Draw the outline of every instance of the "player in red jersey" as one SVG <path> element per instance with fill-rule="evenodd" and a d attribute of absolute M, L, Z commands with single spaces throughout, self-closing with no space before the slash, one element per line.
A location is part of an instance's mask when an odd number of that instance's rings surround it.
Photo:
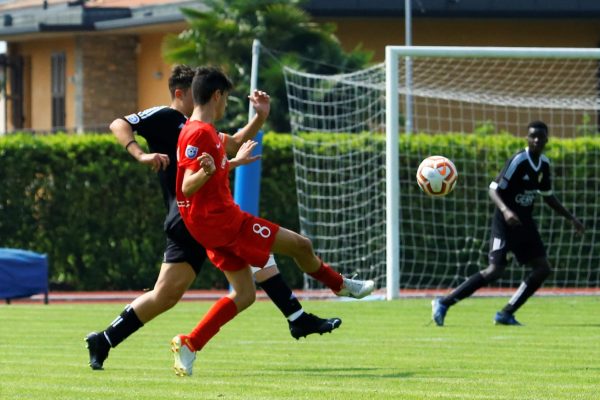
<path fill-rule="evenodd" d="M 375 282 L 347 279 L 332 269 L 315 255 L 309 239 L 266 220 L 242 211 L 233 201 L 229 185 L 229 172 L 231 168 L 255 161 L 259 157 L 250 155 L 257 143 L 251 140 L 244 142 L 232 160 L 228 160 L 225 151 L 227 140 L 212 124 L 223 117 L 232 84 L 226 75 L 216 68 L 198 68 L 192 84 L 194 108 L 192 115 L 182 130 L 178 142 L 177 203 L 184 222 L 193 237 L 206 248 L 207 255 L 214 265 L 224 272 L 233 290 L 229 295 L 217 301 L 189 335 L 176 335 L 172 341 L 172 350 L 175 356 L 175 373 L 180 376 L 191 375 L 196 354 L 219 330 L 226 323 L 255 301 L 255 292 L 250 265 L 261 267 L 265 265 L 271 252 L 292 257 L 300 269 L 323 283 L 338 295 L 359 298 L 365 297 L 373 291 Z"/>
<path fill-rule="evenodd" d="M 114 120 L 109 127 L 117 139 L 136 160 L 150 167 L 157 173 L 167 213 L 164 222 L 164 230 L 167 237 L 162 266 L 154 288 L 139 296 L 102 331 L 89 333 L 85 339 L 88 348 L 90 368 L 101 371 L 112 348 L 116 347 L 143 326 L 162 313 L 167 311 L 177 303 L 196 278 L 206 258 L 205 249 L 193 239 L 185 227 L 177 207 L 175 195 L 177 165 L 176 160 L 177 141 L 181 130 L 194 107 L 191 95 L 191 86 L 195 71 L 188 66 L 179 65 L 174 67 L 168 81 L 172 101 L 170 106 L 158 106 Z M 305 311 L 282 277 L 275 260 L 271 257 L 267 267 L 257 271 L 254 277 L 259 285 L 287 319 L 290 333 L 295 339 L 316 333 L 322 334 L 338 328 L 342 321 L 338 318 L 324 319 Z M 245 140 L 255 136 L 270 112 L 270 99 L 267 93 L 255 91 L 248 97 L 257 115 L 233 136 L 225 135 L 230 143 L 228 150 L 234 154 L 238 146 Z M 146 139 L 150 152 L 146 153 L 135 139 L 134 132 Z"/>

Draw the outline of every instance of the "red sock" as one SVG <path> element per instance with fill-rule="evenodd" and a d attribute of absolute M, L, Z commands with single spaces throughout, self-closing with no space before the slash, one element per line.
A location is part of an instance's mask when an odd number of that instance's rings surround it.
<path fill-rule="evenodd" d="M 233 300 L 227 297 L 223 297 L 216 302 L 209 310 L 198 324 L 188 336 L 195 351 L 201 350 L 208 341 L 219 331 L 221 326 L 225 325 L 229 321 L 237 315 L 237 308 Z"/>
<path fill-rule="evenodd" d="M 335 271 L 328 265 L 322 261 L 321 262 L 320 268 L 316 271 L 312 273 L 309 273 L 309 275 L 321 282 L 335 292 L 339 292 L 342 288 L 343 284 L 343 280 L 342 275 Z"/>

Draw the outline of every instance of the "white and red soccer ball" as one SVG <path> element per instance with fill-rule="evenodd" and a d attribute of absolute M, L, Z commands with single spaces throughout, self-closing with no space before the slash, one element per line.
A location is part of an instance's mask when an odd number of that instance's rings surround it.
<path fill-rule="evenodd" d="M 452 161 L 445 157 L 441 156 L 429 156 L 422 161 L 418 168 L 416 176 L 418 184 L 422 191 L 431 196 L 444 196 L 448 194 L 453 190 L 457 180 L 458 174 L 455 166 Z"/>

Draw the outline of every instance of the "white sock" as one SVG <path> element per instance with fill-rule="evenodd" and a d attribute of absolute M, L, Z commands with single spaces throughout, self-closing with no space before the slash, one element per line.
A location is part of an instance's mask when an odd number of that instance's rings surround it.
<path fill-rule="evenodd" d="M 288 316 L 287 319 L 291 322 L 292 322 L 299 318 L 304 312 L 304 311 L 301 307 L 301 309 Z"/>

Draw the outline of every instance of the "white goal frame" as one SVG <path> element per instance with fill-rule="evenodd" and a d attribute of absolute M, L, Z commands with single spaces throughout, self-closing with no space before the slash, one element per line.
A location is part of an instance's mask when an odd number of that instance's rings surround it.
<path fill-rule="evenodd" d="M 400 260 L 400 231 L 399 214 L 400 192 L 399 157 L 399 123 L 398 119 L 400 90 L 399 63 L 400 57 L 406 57 L 407 61 L 412 57 L 422 57 L 499 58 L 552 58 L 575 59 L 600 59 L 600 49 L 588 48 L 542 48 L 508 47 L 412 46 L 386 46 L 385 57 L 386 79 L 386 229 L 386 296 L 388 300 L 399 298 Z M 406 96 L 406 112 L 410 114 L 411 106 L 411 71 L 409 70 L 411 63 L 407 62 L 404 92 Z M 412 114 L 406 116 L 406 133 L 410 134 L 412 123 Z"/>

